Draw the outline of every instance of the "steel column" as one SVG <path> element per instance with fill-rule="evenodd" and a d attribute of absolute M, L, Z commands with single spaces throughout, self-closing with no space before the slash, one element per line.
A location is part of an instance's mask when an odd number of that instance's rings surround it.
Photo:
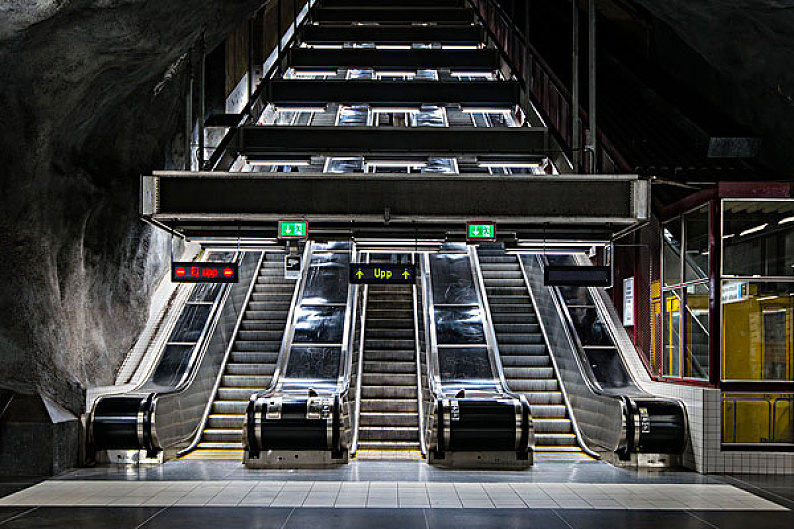
<path fill-rule="evenodd" d="M 589 127 L 590 131 L 588 145 L 588 149 L 591 154 L 591 172 L 594 173 L 598 171 L 597 148 L 596 94 L 596 0 L 589 0 L 589 27 L 588 31 L 589 39 L 589 47 L 588 51 L 589 55 L 588 65 L 589 75 Z"/>
<path fill-rule="evenodd" d="M 572 83 L 571 88 L 572 100 L 571 104 L 572 134 L 572 141 L 571 143 L 573 167 L 574 172 L 581 172 L 581 137 L 579 117 L 579 4 L 579 0 L 572 0 Z"/>

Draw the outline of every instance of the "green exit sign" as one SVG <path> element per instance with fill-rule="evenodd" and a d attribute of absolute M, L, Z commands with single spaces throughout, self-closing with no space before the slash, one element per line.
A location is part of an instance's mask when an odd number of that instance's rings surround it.
<path fill-rule="evenodd" d="M 284 220 L 279 222 L 278 229 L 279 239 L 305 239 L 308 235 L 308 222 L 301 220 Z"/>
<path fill-rule="evenodd" d="M 482 241 L 495 240 L 496 236 L 495 229 L 495 224 L 486 222 L 467 223 L 467 240 L 472 241 Z"/>

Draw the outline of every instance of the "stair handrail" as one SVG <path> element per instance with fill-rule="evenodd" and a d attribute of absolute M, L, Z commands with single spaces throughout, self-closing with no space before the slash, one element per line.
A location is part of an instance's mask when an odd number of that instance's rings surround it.
<path fill-rule="evenodd" d="M 359 438 L 362 384 L 364 357 L 364 349 L 366 322 L 368 299 L 368 285 L 364 285 L 362 293 L 362 306 L 361 327 L 359 331 L 359 343 L 355 400 L 355 410 L 353 418 L 353 428 L 350 455 L 356 455 Z M 369 262 L 369 254 L 367 254 L 367 262 Z"/>
<path fill-rule="evenodd" d="M 419 301 L 417 286 L 415 281 L 412 286 L 414 331 L 415 355 L 417 390 L 418 419 L 420 451 L 423 456 L 427 456 L 427 451 L 426 440 L 422 430 L 424 423 L 423 388 L 421 362 L 422 349 L 420 345 L 419 324 L 419 318 L 418 314 L 421 309 Z M 412 254 L 412 262 L 416 263 L 416 254 Z"/>

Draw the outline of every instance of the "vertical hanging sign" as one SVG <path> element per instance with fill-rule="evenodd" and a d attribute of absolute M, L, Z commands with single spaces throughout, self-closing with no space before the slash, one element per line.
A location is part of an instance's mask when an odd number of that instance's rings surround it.
<path fill-rule="evenodd" d="M 625 327 L 634 326 L 634 312 L 635 300 L 634 281 L 634 277 L 630 277 L 623 280 L 623 324 Z"/>

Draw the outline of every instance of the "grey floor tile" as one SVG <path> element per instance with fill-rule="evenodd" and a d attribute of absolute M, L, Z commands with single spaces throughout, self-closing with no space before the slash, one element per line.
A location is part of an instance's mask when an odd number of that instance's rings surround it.
<path fill-rule="evenodd" d="M 222 528 L 245 529 L 281 529 L 293 509 L 262 508 L 254 507 L 209 507 L 203 508 L 181 507 L 171 507 L 160 513 L 142 527 L 145 529 L 218 529 Z"/>
<path fill-rule="evenodd" d="M 290 517 L 284 529 L 318 529 L 323 528 L 358 529 L 412 529 L 425 527 L 425 516 L 421 509 L 331 509 L 316 508 L 312 509 L 297 509 Z"/>
<path fill-rule="evenodd" d="M 21 516 L 10 520 L 2 524 L 2 529 L 60 529 L 69 528 L 92 529 L 134 529 L 146 520 L 160 512 L 161 508 L 151 507 L 129 508 L 71 507 L 41 507 Z"/>

